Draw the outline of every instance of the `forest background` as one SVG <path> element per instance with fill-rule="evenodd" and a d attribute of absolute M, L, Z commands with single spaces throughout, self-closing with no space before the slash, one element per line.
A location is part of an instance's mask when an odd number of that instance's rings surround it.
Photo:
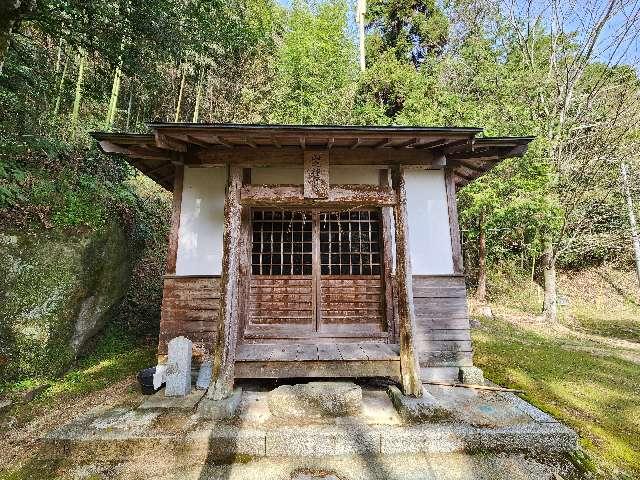
<path fill-rule="evenodd" d="M 554 0 L 501 2 L 490 0 L 378 0 L 368 2 L 366 21 L 366 69 L 359 70 L 353 6 L 344 0 L 294 1 L 288 8 L 269 0 L 200 1 L 180 0 L 80 2 L 73 0 L 14 0 L 2 3 L 0 37 L 0 220 L 7 230 L 81 232 L 105 228 L 115 213 L 135 243 L 136 272 L 124 306 L 118 312 L 119 322 L 141 334 L 157 331 L 159 290 L 167 222 L 168 196 L 119 160 L 102 156 L 87 134 L 93 130 L 146 131 L 145 121 L 462 126 L 481 126 L 491 136 L 536 135 L 525 158 L 509 160 L 458 192 L 467 278 L 481 303 L 491 291 L 490 272 L 500 270 L 529 279 L 544 288 L 540 311 L 550 323 L 557 320 L 556 268 L 581 269 L 609 262 L 628 270 L 635 264 L 627 204 L 638 200 L 640 85 L 637 71 L 639 8 L 634 2 L 619 0 L 567 3 Z M 623 163 L 629 171 L 627 197 L 620 179 Z"/>

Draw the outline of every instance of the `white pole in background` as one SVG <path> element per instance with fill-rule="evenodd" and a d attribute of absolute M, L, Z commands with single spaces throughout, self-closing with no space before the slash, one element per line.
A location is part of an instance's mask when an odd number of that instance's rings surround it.
<path fill-rule="evenodd" d="M 357 0 L 356 15 L 356 22 L 358 23 L 359 37 L 359 54 L 360 67 L 361 71 L 365 71 L 365 43 L 364 45 L 365 38 L 365 34 L 364 30 L 365 26 L 366 0 Z"/>
<path fill-rule="evenodd" d="M 621 162 L 621 176 L 626 200 L 631 231 L 636 263 L 636 271 L 640 285 L 640 239 L 638 234 L 634 208 L 630 191 L 628 176 L 628 168 L 625 162 Z"/>

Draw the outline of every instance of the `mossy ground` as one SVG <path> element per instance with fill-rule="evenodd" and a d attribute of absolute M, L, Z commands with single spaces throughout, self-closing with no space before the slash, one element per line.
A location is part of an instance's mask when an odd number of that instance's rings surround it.
<path fill-rule="evenodd" d="M 104 403 L 119 404 L 135 403 L 141 401 L 141 395 L 137 390 L 135 378 L 136 372 L 155 363 L 155 345 L 141 345 L 119 330 L 111 326 L 98 341 L 93 352 L 75 365 L 72 369 L 59 379 L 31 378 L 16 383 L 0 385 L 0 393 L 18 399 L 10 409 L 0 415 L 0 429 L 6 433 L 0 440 L 0 447 L 4 457 L 0 463 L 0 480 L 45 479 L 58 478 L 59 463 L 41 459 L 35 444 L 38 436 L 45 431 L 69 420 L 93 407 Z M 20 394 L 43 383 L 50 385 L 31 402 L 23 403 L 19 401 Z"/>
<path fill-rule="evenodd" d="M 560 276 L 560 290 L 569 303 L 562 307 L 559 324 L 551 326 L 543 323 L 534 312 L 535 291 L 503 291 L 493 299 L 494 320 L 479 318 L 481 326 L 473 331 L 476 364 L 483 369 L 487 377 L 502 385 L 525 390 L 527 400 L 565 422 L 579 432 L 583 446 L 593 460 L 595 467 L 604 478 L 640 478 L 640 308 L 632 273 L 625 274 L 604 268 L 593 271 Z"/>

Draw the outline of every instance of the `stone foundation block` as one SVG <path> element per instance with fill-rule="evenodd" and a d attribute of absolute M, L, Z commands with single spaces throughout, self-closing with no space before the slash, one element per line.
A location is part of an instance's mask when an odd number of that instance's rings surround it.
<path fill-rule="evenodd" d="M 483 373 L 481 369 L 476 367 L 460 367 L 458 380 L 462 383 L 466 384 L 479 385 L 484 385 L 484 378 Z"/>
<path fill-rule="evenodd" d="M 392 402 L 398 413 L 405 421 L 412 422 L 437 421 L 446 419 L 451 417 L 453 412 L 447 407 L 443 405 L 432 395 L 423 389 L 423 397 L 417 398 L 403 395 L 401 391 L 395 386 L 389 386 L 387 392 Z"/>
<path fill-rule="evenodd" d="M 196 411 L 196 415 L 198 418 L 214 420 L 223 420 L 231 418 L 235 416 L 238 410 L 242 397 L 242 388 L 236 388 L 228 398 L 221 400 L 214 400 L 204 397 L 199 403 Z"/>

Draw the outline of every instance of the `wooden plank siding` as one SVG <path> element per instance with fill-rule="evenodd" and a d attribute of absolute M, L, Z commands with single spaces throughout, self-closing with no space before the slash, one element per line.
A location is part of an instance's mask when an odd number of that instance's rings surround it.
<path fill-rule="evenodd" d="M 413 293 L 417 332 L 416 339 L 420 367 L 437 367 L 472 366 L 472 348 L 470 334 L 465 282 L 463 276 L 413 276 Z"/>
<path fill-rule="evenodd" d="M 196 358 L 211 354 L 216 338 L 216 334 L 220 319 L 220 296 L 221 284 L 220 277 L 168 277 L 164 279 L 158 351 L 158 355 L 167 355 L 167 343 L 174 337 L 185 336 L 193 342 L 193 351 Z"/>

